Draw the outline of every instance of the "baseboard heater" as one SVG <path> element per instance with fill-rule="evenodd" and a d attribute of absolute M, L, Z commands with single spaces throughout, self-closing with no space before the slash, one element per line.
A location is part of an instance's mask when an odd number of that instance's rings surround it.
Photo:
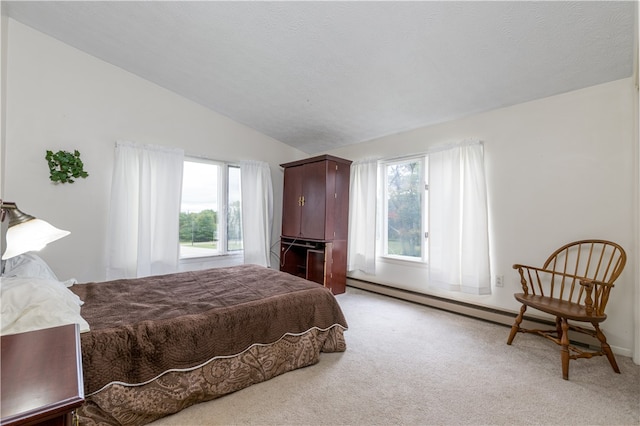
<path fill-rule="evenodd" d="M 476 305 L 469 303 L 397 288 L 386 285 L 348 277 L 347 286 L 411 302 L 490 322 L 508 327 L 512 326 L 517 313 L 503 310 Z M 522 326 L 529 329 L 554 328 L 556 324 L 552 321 L 525 315 Z M 597 340 L 580 333 L 575 333 L 571 336 L 577 339 L 570 341 L 575 345 L 600 347 Z M 505 345 L 508 335 L 508 331 L 505 331 Z"/>

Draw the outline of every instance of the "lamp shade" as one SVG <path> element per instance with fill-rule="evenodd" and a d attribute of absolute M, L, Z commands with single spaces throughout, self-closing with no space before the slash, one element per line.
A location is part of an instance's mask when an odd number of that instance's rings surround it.
<path fill-rule="evenodd" d="M 7 211 L 10 218 L 9 226 L 6 236 L 6 249 L 2 257 L 3 261 L 27 252 L 40 250 L 50 243 L 71 234 L 69 231 L 61 230 L 51 225 L 45 221 L 25 214 L 19 211 L 14 203 L 3 203 L 2 207 Z M 16 215 L 23 220 L 13 220 Z"/>

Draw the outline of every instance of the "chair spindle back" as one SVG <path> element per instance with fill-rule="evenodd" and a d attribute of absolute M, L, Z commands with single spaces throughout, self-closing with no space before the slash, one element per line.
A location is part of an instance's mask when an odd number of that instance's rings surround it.
<path fill-rule="evenodd" d="M 533 282 L 537 282 L 540 294 L 547 296 L 578 303 L 582 302 L 584 295 L 584 288 L 579 282 L 584 279 L 589 279 L 611 284 L 616 280 L 622 271 L 626 262 L 626 254 L 620 245 L 609 241 L 601 240 L 582 240 L 567 244 L 554 252 L 544 264 L 543 269 L 555 272 L 545 284 L 538 276 Z M 598 291 L 592 295 L 599 309 L 604 310 L 609 296 L 610 286 L 598 286 Z"/>

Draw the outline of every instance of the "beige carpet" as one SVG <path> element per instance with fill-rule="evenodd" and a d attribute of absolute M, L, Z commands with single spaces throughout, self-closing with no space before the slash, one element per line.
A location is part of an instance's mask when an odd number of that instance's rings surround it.
<path fill-rule="evenodd" d="M 559 347 L 539 336 L 519 334 L 511 347 L 505 344 L 509 330 L 505 327 L 355 289 L 348 288 L 347 293 L 337 296 L 350 327 L 346 334 L 347 352 L 338 354 L 321 354 L 319 364 L 282 375 L 271 380 L 209 402 L 201 403 L 151 424 L 155 426 L 178 425 L 461 425 L 640 425 L 640 368 L 628 357 L 616 356 L 622 374 L 615 374 L 605 357 L 570 362 L 569 382 L 561 378 Z"/>

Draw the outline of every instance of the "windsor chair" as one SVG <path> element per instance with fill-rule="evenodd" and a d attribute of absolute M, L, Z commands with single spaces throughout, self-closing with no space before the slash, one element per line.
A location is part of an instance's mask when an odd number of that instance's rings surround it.
<path fill-rule="evenodd" d="M 564 245 L 551 254 L 541 268 L 518 264 L 512 265 L 519 273 L 523 292 L 514 294 L 515 299 L 523 303 L 511 329 L 507 344 L 511 345 L 518 332 L 536 333 L 551 340 L 561 346 L 562 379 L 568 380 L 569 361 L 581 358 L 588 358 L 605 355 L 616 373 L 620 373 L 617 363 L 600 325 L 607 317 L 605 310 L 613 284 L 621 273 L 626 263 L 626 253 L 620 245 L 606 240 L 581 240 Z M 525 311 L 530 307 L 555 316 L 555 329 L 548 330 L 534 329 L 524 329 L 521 325 Z M 581 349 L 570 343 L 569 330 L 586 334 L 597 338 L 600 343 L 600 350 Z M 590 324 L 589 328 L 575 325 L 576 322 L 583 325 Z"/>

